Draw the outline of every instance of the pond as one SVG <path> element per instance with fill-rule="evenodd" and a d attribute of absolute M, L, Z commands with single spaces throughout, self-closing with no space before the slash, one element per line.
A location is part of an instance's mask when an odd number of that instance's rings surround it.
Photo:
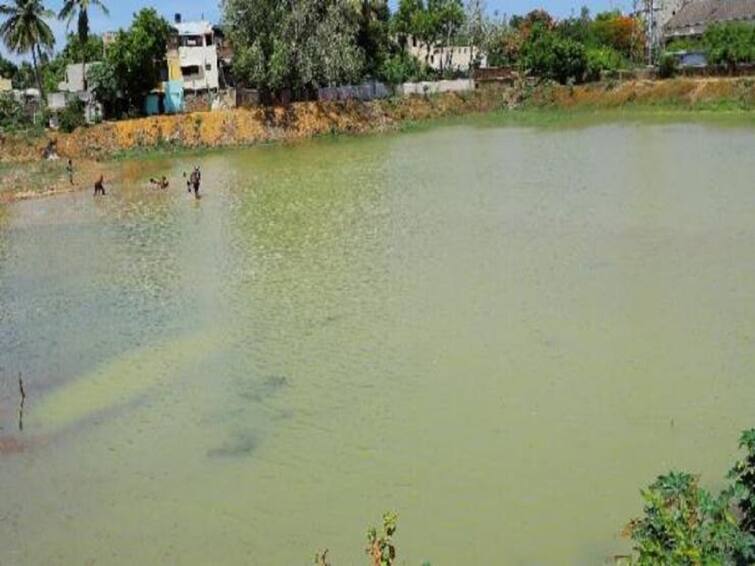
<path fill-rule="evenodd" d="M 406 564 L 490 564 L 599 563 L 630 548 L 619 532 L 642 509 L 639 489 L 673 466 L 698 473 L 714 488 L 734 459 L 739 431 L 755 424 L 755 130 L 708 123 L 600 123 L 582 127 L 508 126 L 471 121 L 406 133 L 142 160 L 132 178 L 95 200 L 89 191 L 13 204 L 0 215 L 0 538 L 4 564 L 211 564 L 306 564 L 324 547 L 335 565 L 364 563 L 365 532 L 387 509 L 399 512 L 398 550 Z M 203 170 L 202 200 L 187 195 L 181 174 L 197 163 Z M 147 178 L 164 174 L 174 182 L 166 192 L 147 187 Z M 19 373 L 26 389 L 22 431 L 18 431 Z"/>

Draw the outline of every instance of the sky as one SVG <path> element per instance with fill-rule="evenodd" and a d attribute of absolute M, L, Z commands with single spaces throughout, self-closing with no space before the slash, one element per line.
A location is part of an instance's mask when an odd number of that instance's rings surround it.
<path fill-rule="evenodd" d="M 203 17 L 213 22 L 217 22 L 219 18 L 219 5 L 217 0 L 164 0 L 158 3 L 141 0 L 103 0 L 110 12 L 109 17 L 104 15 L 95 8 L 90 10 L 90 24 L 92 32 L 99 34 L 103 32 L 128 27 L 134 13 L 145 7 L 157 7 L 159 13 L 172 22 L 175 12 L 180 12 L 185 22 Z M 523 14 L 533 9 L 542 8 L 557 17 L 565 17 L 578 12 L 582 5 L 588 6 L 592 12 L 618 8 L 624 11 L 630 10 L 632 6 L 631 0 L 486 0 L 488 11 L 492 14 L 496 12 L 501 15 Z M 60 49 L 65 43 L 66 23 L 55 20 L 50 22 L 57 39 L 56 49 Z M 47 7 L 57 13 L 63 0 L 46 0 Z M 3 56 L 9 57 L 4 47 L 0 47 L 0 52 Z M 389 0 L 393 9 L 399 0 Z M 75 22 L 72 22 L 71 31 L 75 30 Z M 16 57 L 9 58 L 18 61 Z"/>

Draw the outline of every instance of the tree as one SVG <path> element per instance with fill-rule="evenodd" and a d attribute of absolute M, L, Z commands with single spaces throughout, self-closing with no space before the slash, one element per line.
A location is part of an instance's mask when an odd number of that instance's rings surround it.
<path fill-rule="evenodd" d="M 465 30 L 467 38 L 470 44 L 470 53 L 469 64 L 470 70 L 475 64 L 475 59 L 478 58 L 488 40 L 491 27 L 490 23 L 486 15 L 486 7 L 485 0 L 468 0 L 465 9 L 465 19 L 466 23 Z"/>
<path fill-rule="evenodd" d="M 235 49 L 234 74 L 242 82 L 260 89 L 266 99 L 289 88 L 301 96 L 321 85 L 342 83 L 360 79 L 364 63 L 364 54 L 357 44 L 358 20 L 353 5 L 347 0 L 224 0 L 224 15 L 230 37 Z"/>
<path fill-rule="evenodd" d="M 356 39 L 357 45 L 364 55 L 365 65 L 364 69 L 365 73 L 371 76 L 375 76 L 388 56 L 390 48 L 389 28 L 390 24 L 390 11 L 386 0 L 359 0 L 356 9 L 358 13 L 358 29 Z"/>
<path fill-rule="evenodd" d="M 14 0 L 13 4 L 0 4 L 0 15 L 7 17 L 0 27 L 0 36 L 9 50 L 18 54 L 31 53 L 34 73 L 43 104 L 45 104 L 45 93 L 38 65 L 38 57 L 41 53 L 42 48 L 48 50 L 53 47 L 55 40 L 52 30 L 45 20 L 54 14 L 45 9 L 40 0 Z"/>
<path fill-rule="evenodd" d="M 392 28 L 394 33 L 398 36 L 400 47 L 405 48 L 407 39 L 410 36 L 417 35 L 416 22 L 425 9 L 423 0 L 400 0 L 397 9 L 392 18 Z"/>
<path fill-rule="evenodd" d="M 745 23 L 725 23 L 723 24 L 714 24 L 707 28 L 703 36 L 703 44 L 706 49 L 709 62 L 716 64 L 723 64 L 734 70 L 738 63 L 744 63 L 755 61 L 755 28 Z"/>
<path fill-rule="evenodd" d="M 127 31 L 121 30 L 117 33 L 113 42 L 107 48 L 105 60 L 102 66 L 95 67 L 89 70 L 89 78 L 92 82 L 95 95 L 104 105 L 110 105 L 111 112 L 120 109 L 114 108 L 118 98 L 123 98 L 127 106 L 127 110 L 132 112 L 140 110 L 145 96 L 156 87 L 159 81 L 171 28 L 167 21 L 158 15 L 154 8 L 144 8 L 135 15 L 131 26 Z"/>
<path fill-rule="evenodd" d="M 87 46 L 90 32 L 88 11 L 90 7 L 98 7 L 105 15 L 109 14 L 108 10 L 101 0 L 64 0 L 63 5 L 58 15 L 58 19 L 66 20 L 68 26 L 75 16 L 77 16 L 77 35 L 80 45 Z M 85 91 L 87 87 L 86 66 L 88 53 L 86 49 L 81 50 L 82 74 Z"/>
<path fill-rule="evenodd" d="M 586 70 L 587 62 L 585 50 L 581 44 L 569 39 L 562 38 L 541 23 L 537 23 L 531 29 L 529 35 L 522 45 L 519 64 L 522 69 L 536 76 L 556 80 L 563 84 L 570 80 L 580 82 L 583 78 Z"/>
<path fill-rule="evenodd" d="M 450 47 L 453 39 L 457 36 L 465 22 L 465 16 L 464 7 L 461 0 L 428 0 L 428 10 L 429 20 L 435 28 L 435 32 L 443 47 Z M 452 50 L 447 55 L 441 59 L 441 72 L 446 65 L 452 66 Z"/>
<path fill-rule="evenodd" d="M 633 60 L 641 60 L 645 44 L 644 24 L 636 17 L 622 15 L 619 11 L 615 10 L 598 14 L 591 26 L 590 33 L 586 41 L 597 47 L 609 47 L 617 51 L 627 58 Z"/>

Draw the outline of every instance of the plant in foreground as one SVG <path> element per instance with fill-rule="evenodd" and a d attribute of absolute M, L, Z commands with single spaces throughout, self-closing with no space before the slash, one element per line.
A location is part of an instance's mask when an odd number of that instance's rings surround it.
<path fill-rule="evenodd" d="M 746 451 L 745 457 L 734 465 L 727 476 L 733 481 L 734 498 L 742 515 L 741 524 L 742 529 L 747 531 L 755 537 L 755 428 L 742 432 L 739 446 Z"/>
<path fill-rule="evenodd" d="M 398 515 L 394 512 L 388 512 L 383 515 L 383 531 L 378 535 L 377 529 L 373 527 L 369 529 L 367 533 L 368 545 L 366 552 L 370 557 L 372 566 L 394 566 L 396 557 L 396 548 L 392 539 L 397 527 Z"/>

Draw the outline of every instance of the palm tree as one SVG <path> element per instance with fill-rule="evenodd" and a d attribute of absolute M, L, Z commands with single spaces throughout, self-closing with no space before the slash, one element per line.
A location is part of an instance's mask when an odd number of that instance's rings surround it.
<path fill-rule="evenodd" d="M 6 20 L 0 25 L 0 37 L 10 51 L 20 54 L 31 53 L 35 76 L 42 100 L 43 105 L 45 101 L 45 95 L 42 81 L 38 66 L 38 56 L 41 56 L 42 48 L 51 49 L 55 41 L 54 34 L 44 18 L 55 16 L 52 12 L 45 9 L 40 0 L 15 0 L 11 3 L 0 5 L 0 15 L 6 16 Z"/>
<path fill-rule="evenodd" d="M 89 37 L 89 17 L 88 12 L 90 7 L 98 7 L 106 16 L 110 13 L 102 0 L 65 0 L 63 6 L 58 15 L 58 19 L 66 20 L 68 25 L 77 15 L 77 34 L 82 51 L 82 77 L 85 91 L 87 87 L 86 73 L 87 53 L 87 45 Z"/>

